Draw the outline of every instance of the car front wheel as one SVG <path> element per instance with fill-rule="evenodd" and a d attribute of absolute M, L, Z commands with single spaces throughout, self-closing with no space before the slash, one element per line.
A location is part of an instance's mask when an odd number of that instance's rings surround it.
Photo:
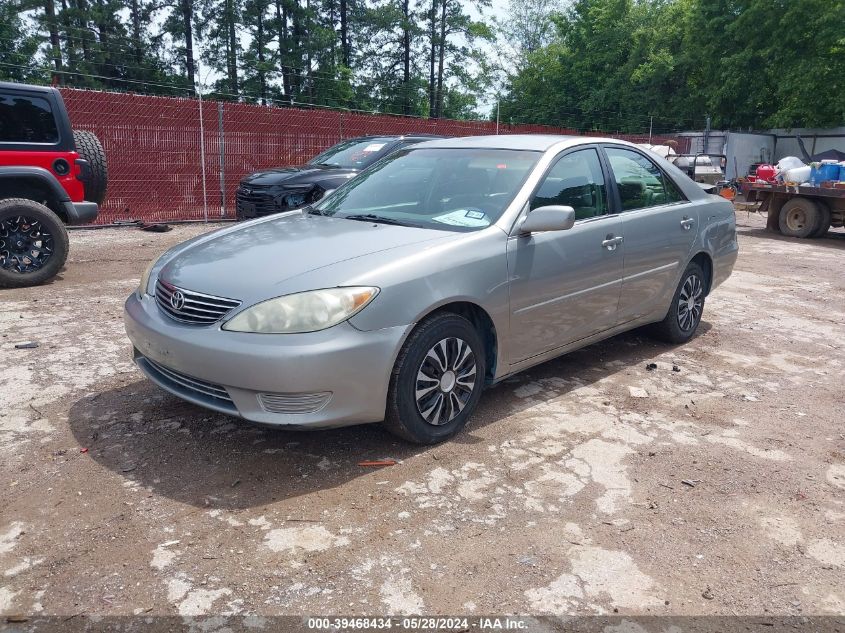
<path fill-rule="evenodd" d="M 449 313 L 441 313 L 428 318 L 419 324 L 409 337 L 399 354 L 392 373 L 386 412 L 385 425 L 391 432 L 403 439 L 420 444 L 432 444 L 443 441 L 455 435 L 463 428 L 477 406 L 483 387 L 486 363 L 483 343 L 473 325 L 463 317 Z"/>

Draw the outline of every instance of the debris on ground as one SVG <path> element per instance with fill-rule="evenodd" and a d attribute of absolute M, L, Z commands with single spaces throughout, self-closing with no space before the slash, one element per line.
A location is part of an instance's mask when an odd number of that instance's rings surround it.
<path fill-rule="evenodd" d="M 392 459 L 386 459 L 382 460 L 375 460 L 357 462 L 360 467 L 380 467 L 396 465 L 398 462 Z"/>
<path fill-rule="evenodd" d="M 166 224 L 160 223 L 151 223 L 147 224 L 143 224 L 139 225 L 140 230 L 150 232 L 162 233 L 171 231 L 172 227 Z"/>
<path fill-rule="evenodd" d="M 39 347 L 39 343 L 37 342 L 32 341 L 32 342 L 21 343 L 15 345 L 15 349 L 34 349 Z"/>

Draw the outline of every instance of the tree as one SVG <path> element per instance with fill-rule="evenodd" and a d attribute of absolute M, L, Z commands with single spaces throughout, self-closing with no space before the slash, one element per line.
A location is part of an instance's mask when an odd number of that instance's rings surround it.
<path fill-rule="evenodd" d="M 505 19 L 495 19 L 495 26 L 499 40 L 506 46 L 508 57 L 508 65 L 519 69 L 527 60 L 527 56 L 546 46 L 553 40 L 555 33 L 555 28 L 552 17 L 561 11 L 561 0 L 509 0 Z"/>
<path fill-rule="evenodd" d="M 170 6 L 172 10 L 164 22 L 164 28 L 172 37 L 175 43 L 181 40 L 182 44 L 176 44 L 175 48 L 179 65 L 183 68 L 186 75 L 187 82 L 191 92 L 195 94 L 196 67 L 194 47 L 195 32 L 197 28 L 195 21 L 195 0 L 171 0 L 176 3 Z"/>
<path fill-rule="evenodd" d="M 450 73 L 452 79 L 457 81 L 468 76 L 465 71 L 468 63 L 476 52 L 473 46 L 480 40 L 492 41 L 494 37 L 492 29 L 482 21 L 472 20 L 464 10 L 464 4 L 459 0 L 433 0 L 428 16 L 429 56 L 429 110 L 431 118 L 440 118 L 443 114 L 446 90 L 444 83 L 447 64 L 452 71 L 462 70 Z M 472 4 L 478 12 L 491 5 L 491 0 L 474 0 Z M 435 75 L 435 57 L 437 70 Z"/>
<path fill-rule="evenodd" d="M 17 2 L 12 1 L 5 3 L 0 3 L 0 75 L 3 79 L 22 82 L 37 79 L 39 75 L 38 71 L 31 70 L 30 66 L 38 48 L 39 38 L 28 28 L 24 24 L 20 17 L 21 7 Z"/>
<path fill-rule="evenodd" d="M 221 75 L 221 79 L 216 81 L 215 86 L 217 91 L 230 97 L 236 97 L 239 93 L 239 79 L 238 58 L 241 51 L 240 42 L 237 36 L 237 31 L 240 27 L 243 8 L 240 0 L 205 0 L 202 9 L 202 17 L 203 29 L 207 35 L 207 40 L 203 58 L 210 67 Z"/>

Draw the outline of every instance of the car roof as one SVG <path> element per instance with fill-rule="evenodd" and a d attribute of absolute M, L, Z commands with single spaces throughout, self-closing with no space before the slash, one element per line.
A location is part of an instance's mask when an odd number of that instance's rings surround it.
<path fill-rule="evenodd" d="M 606 142 L 625 144 L 630 144 L 617 139 L 587 136 L 530 134 L 471 136 L 434 140 L 420 144 L 416 148 L 476 148 L 545 151 L 554 146 L 563 143 L 574 145 L 585 143 Z"/>
<path fill-rule="evenodd" d="M 12 82 L 0 82 L 0 90 L 7 90 L 24 91 L 32 93 L 50 93 L 55 90 L 50 86 L 41 86 Z"/>
<path fill-rule="evenodd" d="M 380 134 L 364 135 L 356 137 L 351 137 L 342 139 L 343 142 L 350 141 L 363 141 L 375 139 L 388 139 L 397 141 L 407 139 L 435 140 L 448 138 L 443 136 L 423 133 L 409 133 L 407 134 Z"/>

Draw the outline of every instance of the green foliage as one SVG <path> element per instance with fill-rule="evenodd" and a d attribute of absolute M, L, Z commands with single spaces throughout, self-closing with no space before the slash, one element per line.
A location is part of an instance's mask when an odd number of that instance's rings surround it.
<path fill-rule="evenodd" d="M 0 0 L 0 79 L 59 83 L 70 86 L 166 94 L 189 95 L 199 91 L 215 99 L 337 107 L 423 116 L 431 113 L 428 94 L 438 94 L 437 107 L 451 116 L 477 116 L 478 95 L 488 88 L 486 63 L 477 43 L 494 39 L 492 29 L 482 21 L 470 18 L 460 0 L 4 0 Z M 429 78 L 429 56 L 432 48 L 440 53 L 442 71 Z M 434 16 L 434 36 L 430 37 L 430 6 L 445 7 Z M 489 6 L 491 0 L 472 0 L 477 7 Z"/>
<path fill-rule="evenodd" d="M 422 116 L 477 117 L 485 98 L 498 85 L 501 121 L 538 123 L 584 129 L 633 132 L 702 128 L 708 115 L 715 127 L 750 128 L 845 125 L 845 1 L 835 0 L 509 0 L 508 15 L 491 22 L 477 17 L 491 10 L 491 0 L 0 0 L 0 78 L 160 94 L 190 95 L 198 88 L 219 99 L 307 104 Z"/>
<path fill-rule="evenodd" d="M 579 128 L 643 132 L 653 120 L 655 129 L 701 128 L 709 114 L 715 127 L 747 128 L 845 125 L 845 3 L 817 0 L 575 0 L 566 12 L 548 18 L 556 27 L 555 37 L 547 45 L 526 54 L 508 77 L 500 102 L 503 121 L 560 124 Z M 532 5 L 538 0 L 512 0 Z"/>
<path fill-rule="evenodd" d="M 44 79 L 43 74 L 27 69 L 28 63 L 37 51 L 39 44 L 39 38 L 25 27 L 20 17 L 21 6 L 16 2 L 0 3 L 0 77 L 14 81 L 30 81 Z"/>

